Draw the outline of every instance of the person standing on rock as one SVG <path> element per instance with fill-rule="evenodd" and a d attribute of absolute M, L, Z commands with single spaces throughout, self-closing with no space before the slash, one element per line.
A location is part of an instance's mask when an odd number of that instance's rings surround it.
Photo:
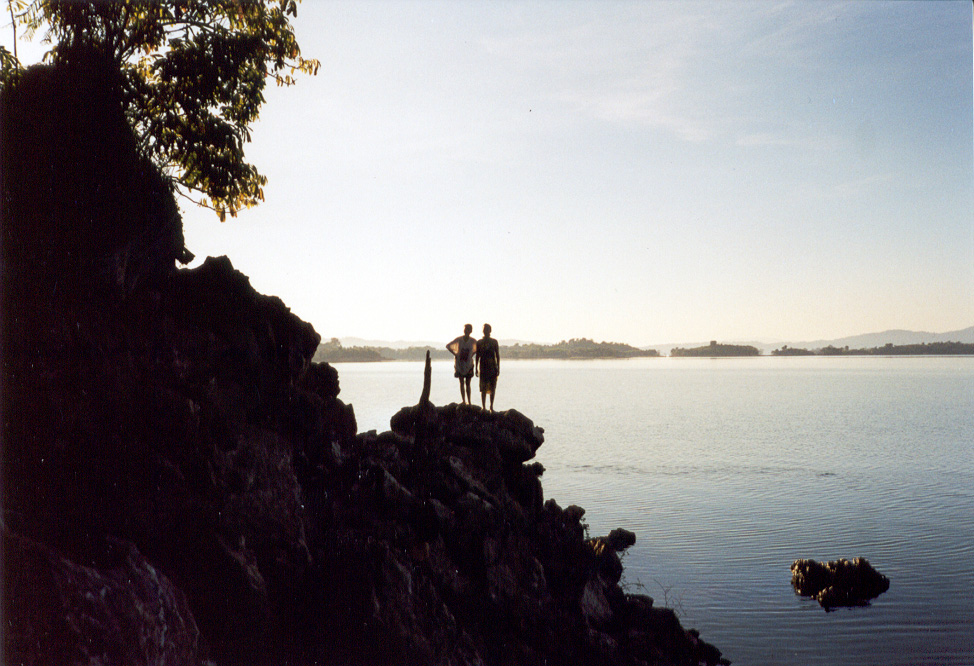
<path fill-rule="evenodd" d="M 476 372 L 480 379 L 480 389 L 482 397 L 482 407 L 486 410 L 486 396 L 490 393 L 490 411 L 494 412 L 494 401 L 497 379 L 499 375 L 499 365 L 500 359 L 498 342 L 490 336 L 492 330 L 490 324 L 485 323 L 483 329 L 484 337 L 476 343 Z"/>
<path fill-rule="evenodd" d="M 474 372 L 474 358 L 477 348 L 477 341 L 471 335 L 473 328 L 471 324 L 466 324 L 464 328 L 464 335 L 456 338 L 445 347 L 455 356 L 455 377 L 459 378 L 461 397 L 463 404 L 472 404 L 471 395 L 471 382 Z"/>

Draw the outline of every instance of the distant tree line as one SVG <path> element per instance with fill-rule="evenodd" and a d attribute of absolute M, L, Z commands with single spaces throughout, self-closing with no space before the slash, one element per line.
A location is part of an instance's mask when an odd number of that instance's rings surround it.
<path fill-rule="evenodd" d="M 747 345 L 741 345 L 719 344 L 714 340 L 708 345 L 692 348 L 686 348 L 676 347 L 671 350 L 670 356 L 675 357 L 743 357 L 756 356 L 760 355 L 760 350 L 753 346 Z"/>
<path fill-rule="evenodd" d="M 385 360 L 379 348 L 371 347 L 343 347 L 337 338 L 332 338 L 327 342 L 320 343 L 313 358 L 313 362 L 375 362 Z"/>
<path fill-rule="evenodd" d="M 655 349 L 645 350 L 622 343 L 600 342 L 583 338 L 564 341 L 551 345 L 531 344 L 516 344 L 501 347 L 501 357 L 508 359 L 557 359 L 568 360 L 591 359 L 619 359 L 641 357 L 660 357 L 660 353 Z M 330 362 L 423 361 L 428 350 L 433 360 L 452 360 L 452 356 L 447 350 L 424 346 L 398 348 L 365 346 L 343 347 L 337 338 L 332 338 L 327 342 L 321 343 L 314 357 L 314 362 Z M 771 352 L 771 356 L 914 355 L 974 355 L 974 344 L 957 342 L 938 342 L 903 345 L 886 344 L 882 347 L 854 349 L 830 346 L 814 350 L 784 346 Z M 692 348 L 674 347 L 669 354 L 673 357 L 750 357 L 762 355 L 755 346 L 720 344 L 712 341 L 710 345 Z"/>
<path fill-rule="evenodd" d="M 429 351 L 432 360 L 451 360 L 454 358 L 452 354 L 444 348 L 435 348 L 428 346 L 416 346 L 405 348 L 379 348 L 382 353 L 387 360 L 425 361 L 426 352 Z"/>
<path fill-rule="evenodd" d="M 338 338 L 332 338 L 327 342 L 320 343 L 313 358 L 313 362 L 326 362 L 330 363 L 347 362 L 372 362 L 405 360 L 410 361 L 424 361 L 428 350 L 432 359 L 437 360 L 451 359 L 452 355 L 445 349 L 435 349 L 428 346 L 399 349 L 386 347 L 364 346 L 343 347 Z"/>
<path fill-rule="evenodd" d="M 637 348 L 624 343 L 608 342 L 601 342 L 597 343 L 590 339 L 582 338 L 578 339 L 574 338 L 551 345 L 529 344 L 517 344 L 510 346 L 501 346 L 501 357 L 513 359 L 605 359 L 647 357 L 660 357 L 658 350 L 646 350 Z"/>
<path fill-rule="evenodd" d="M 643 350 L 623 343 L 605 342 L 597 343 L 591 340 L 582 338 L 564 341 L 551 345 L 529 344 L 518 344 L 500 347 L 501 358 L 512 359 L 606 359 L 644 357 L 660 357 L 659 351 L 653 350 Z M 428 350 L 433 360 L 449 360 L 453 358 L 449 351 L 426 346 L 397 349 L 386 347 L 343 347 L 337 338 L 332 338 L 327 342 L 321 343 L 314 357 L 314 362 L 347 362 L 408 361 L 423 361 Z"/>
<path fill-rule="evenodd" d="M 900 345 L 894 345 L 890 343 L 880 347 L 869 348 L 851 349 L 847 346 L 840 348 L 830 345 L 815 352 L 808 352 L 828 356 L 853 355 L 878 355 L 882 356 L 891 355 L 974 355 L 974 344 L 957 342 L 936 342 L 934 343 L 927 343 Z M 771 354 L 777 354 L 778 350 L 774 350 Z"/>
<path fill-rule="evenodd" d="M 779 349 L 775 349 L 770 353 L 774 356 L 809 356 L 816 355 L 815 351 L 802 348 L 790 348 L 786 345 L 784 345 Z"/>
<path fill-rule="evenodd" d="M 894 345 L 890 343 L 880 347 L 851 349 L 847 346 L 841 348 L 830 345 L 820 349 L 813 350 L 784 346 L 771 352 L 771 356 L 807 356 L 874 355 L 878 356 L 895 355 L 974 355 L 974 344 L 957 342 L 939 342 L 902 345 Z M 752 346 L 718 344 L 714 340 L 709 345 L 688 349 L 676 347 L 671 350 L 670 355 L 674 357 L 724 357 L 757 356 L 761 354 L 760 350 Z"/>

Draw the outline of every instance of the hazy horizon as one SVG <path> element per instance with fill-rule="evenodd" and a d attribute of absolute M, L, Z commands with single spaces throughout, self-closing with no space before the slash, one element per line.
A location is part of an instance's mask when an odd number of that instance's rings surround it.
<path fill-rule="evenodd" d="M 210 211 L 182 206 L 188 247 L 199 259 L 226 254 L 259 291 L 276 295 L 323 334 L 339 330 L 374 339 L 448 340 L 466 323 L 492 322 L 496 338 L 555 342 L 569 336 L 647 345 L 696 340 L 824 340 L 895 329 L 953 332 L 974 323 L 974 80 L 971 2 L 551 2 L 451 3 L 429 0 L 303 2 L 293 23 L 304 56 L 321 60 L 320 72 L 290 88 L 270 87 L 246 155 L 268 178 L 265 203 L 221 224 Z M 20 57 L 31 63 L 43 49 L 19 41 Z M 0 43 L 11 46 L 9 23 L 0 32 Z"/>
<path fill-rule="evenodd" d="M 859 338 L 880 338 L 888 334 L 890 338 L 905 337 L 909 339 L 924 338 L 928 341 L 974 342 L 973 325 L 963 328 L 946 331 L 916 331 L 901 328 L 824 338 L 763 339 L 752 336 L 738 339 L 720 339 L 716 341 L 722 344 L 735 344 L 750 343 L 769 346 L 816 343 L 842 341 Z M 385 346 L 396 348 L 417 345 L 427 345 L 442 346 L 440 341 L 429 339 L 382 339 L 353 335 L 328 335 L 319 331 L 323 343 L 332 338 L 338 338 L 344 346 L 347 341 L 353 341 L 356 345 L 375 346 Z M 617 339 L 593 339 L 596 342 L 624 343 L 638 348 L 667 347 L 682 345 L 706 344 L 715 338 L 705 336 L 692 339 L 657 341 L 641 343 Z M 568 335 L 555 340 L 545 340 L 506 338 L 502 337 L 497 339 L 502 345 L 513 344 L 528 344 L 551 345 L 582 336 Z M 957 333 L 967 334 L 948 341 L 943 337 Z M 877 342 L 866 346 L 880 346 L 886 342 Z M 476 331 L 473 337 L 480 337 Z M 916 344 L 911 342 L 903 344 Z"/>

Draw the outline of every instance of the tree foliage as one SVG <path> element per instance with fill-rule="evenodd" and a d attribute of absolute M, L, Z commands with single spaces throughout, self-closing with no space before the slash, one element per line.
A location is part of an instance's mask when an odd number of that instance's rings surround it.
<path fill-rule="evenodd" d="M 740 345 L 718 344 L 713 340 L 710 345 L 692 348 L 687 348 L 675 347 L 670 351 L 670 356 L 675 357 L 725 357 L 760 356 L 760 350 L 753 346 L 749 345 Z"/>
<path fill-rule="evenodd" d="M 598 342 L 585 338 L 574 338 L 552 345 L 528 344 L 518 344 L 502 347 L 501 352 L 506 358 L 519 359 L 601 359 L 651 357 L 659 357 L 658 351 L 640 349 L 624 343 L 608 342 Z"/>
<path fill-rule="evenodd" d="M 851 349 L 847 346 L 840 348 L 830 345 L 821 349 L 817 353 L 827 356 L 861 356 L 865 355 L 882 356 L 894 356 L 907 355 L 912 356 L 935 355 L 974 355 L 974 344 L 952 341 L 900 345 L 889 343 L 881 347 Z"/>
<path fill-rule="evenodd" d="M 293 84 L 297 73 L 316 74 L 319 62 L 302 57 L 289 18 L 297 16 L 297 0 L 178 0 L 172 3 L 155 0 L 117 0 L 110 2 L 80 2 L 76 0 L 9 0 L 11 10 L 28 37 L 47 26 L 47 38 L 53 46 L 47 57 L 55 62 L 69 60 L 80 51 L 96 52 L 120 71 L 126 117 L 138 137 L 140 150 L 161 167 L 187 197 L 216 211 L 221 220 L 261 201 L 266 178 L 245 160 L 244 146 L 250 139 L 250 125 L 257 119 L 268 79 L 286 87 Z"/>

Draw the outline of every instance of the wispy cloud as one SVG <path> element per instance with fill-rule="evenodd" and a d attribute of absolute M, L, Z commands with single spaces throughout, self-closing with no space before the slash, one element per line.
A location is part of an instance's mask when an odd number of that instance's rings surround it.
<path fill-rule="evenodd" d="M 794 3 L 655 3 L 611 4 L 602 20 L 576 24 L 564 18 L 549 29 L 533 24 L 521 34 L 481 44 L 494 55 L 524 67 L 526 80 L 536 92 L 556 101 L 566 113 L 609 123 L 627 124 L 657 130 L 691 143 L 720 140 L 741 145 L 795 145 L 797 141 L 791 134 L 801 123 L 780 123 L 773 133 L 761 128 L 777 122 L 774 98 L 795 82 L 812 77 L 819 57 L 819 37 L 846 5 L 824 4 L 797 12 Z M 620 21 L 621 8 L 634 15 Z"/>

